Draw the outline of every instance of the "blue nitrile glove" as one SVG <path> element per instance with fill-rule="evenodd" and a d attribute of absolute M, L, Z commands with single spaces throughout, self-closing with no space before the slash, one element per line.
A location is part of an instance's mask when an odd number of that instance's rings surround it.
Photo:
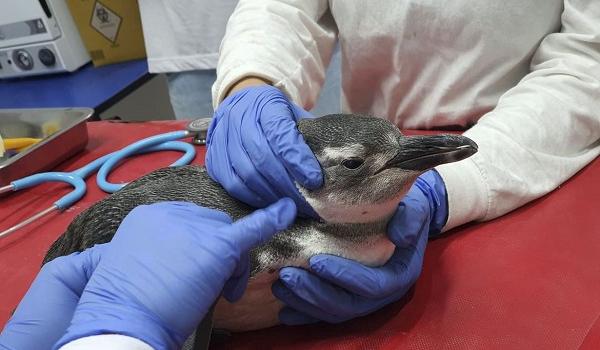
<path fill-rule="evenodd" d="M 296 122 L 304 118 L 312 118 L 310 114 L 290 101 L 280 90 L 272 86 L 265 85 L 246 88 L 236 92 L 224 100 L 215 111 L 213 120 L 209 128 L 207 138 L 206 168 L 211 178 L 221 184 L 230 195 L 254 207 L 263 207 L 283 197 L 292 198 L 296 203 L 299 213 L 306 216 L 318 217 L 300 194 L 294 183 L 294 179 L 301 185 L 309 189 L 316 189 L 322 185 L 322 175 L 319 163 L 297 129 Z"/>
<path fill-rule="evenodd" d="M 316 255 L 310 259 L 311 272 L 297 268 L 284 268 L 280 270 L 280 280 L 273 285 L 273 294 L 286 304 L 279 316 L 282 323 L 289 325 L 311 323 L 321 320 L 332 323 L 337 323 L 368 314 L 400 299 L 416 281 L 421 272 L 426 244 L 429 238 L 439 234 L 447 219 L 448 211 L 445 186 L 439 174 L 434 169 L 421 175 L 398 206 L 398 210 L 388 224 L 388 236 L 396 246 L 395 252 L 384 266 L 375 268 L 368 267 L 354 261 L 330 255 Z"/>
<path fill-rule="evenodd" d="M 295 204 L 289 199 L 284 199 L 233 223 L 226 213 L 200 207 L 194 204 L 177 202 L 165 202 L 136 208 L 126 216 L 102 257 L 84 290 L 70 326 L 55 348 L 82 337 L 101 334 L 121 334 L 139 339 L 156 349 L 179 349 L 223 291 L 226 300 L 235 301 L 241 297 L 245 289 L 249 275 L 248 251 L 271 238 L 276 232 L 285 229 L 295 218 Z"/>
<path fill-rule="evenodd" d="M 50 349 L 54 344 L 65 332 L 69 325 L 82 292 L 107 245 L 98 245 L 81 253 L 75 253 L 68 256 L 57 258 L 44 265 L 0 335 L 0 349 L 22 350 L 33 349 Z"/>

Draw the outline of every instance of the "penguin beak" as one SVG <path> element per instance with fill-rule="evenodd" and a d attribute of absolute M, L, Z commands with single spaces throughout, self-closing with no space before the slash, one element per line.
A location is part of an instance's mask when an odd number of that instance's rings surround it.
<path fill-rule="evenodd" d="M 402 136 L 398 138 L 399 146 L 398 153 L 390 160 L 386 164 L 385 168 L 399 168 L 407 170 L 424 171 L 441 164 L 449 163 L 459 161 L 468 157 L 477 152 L 478 148 L 477 144 L 469 138 L 458 135 L 437 135 L 433 136 Z"/>

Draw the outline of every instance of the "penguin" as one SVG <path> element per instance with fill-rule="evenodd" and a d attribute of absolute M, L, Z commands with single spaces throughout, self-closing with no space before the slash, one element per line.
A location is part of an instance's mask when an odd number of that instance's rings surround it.
<path fill-rule="evenodd" d="M 247 289 L 242 299 L 232 304 L 222 298 L 217 302 L 214 314 L 214 327 L 235 332 L 266 328 L 278 324 L 278 313 L 284 305 L 271 294 L 271 285 L 278 277 L 278 269 L 287 266 L 308 267 L 308 258 L 321 253 L 331 254 L 355 260 L 369 266 L 382 266 L 391 256 L 396 246 L 386 236 L 387 223 L 394 213 L 400 201 L 420 174 L 438 165 L 462 160 L 476 153 L 478 148 L 475 142 L 466 137 L 457 135 L 404 136 L 396 126 L 384 119 L 350 114 L 335 114 L 313 119 L 299 120 L 297 127 L 321 166 L 324 179 L 323 187 L 311 191 L 297 184 L 297 188 L 321 219 L 297 218 L 292 226 L 250 252 L 251 275 Z M 78 215 L 68 227 L 65 233 L 53 243 L 43 262 L 110 241 L 124 217 L 137 206 L 164 201 L 184 201 L 223 211 L 236 220 L 249 214 L 256 209 L 231 197 L 219 184 L 212 180 L 202 166 L 190 165 L 156 170 L 132 182 L 119 191 L 100 201 Z"/>

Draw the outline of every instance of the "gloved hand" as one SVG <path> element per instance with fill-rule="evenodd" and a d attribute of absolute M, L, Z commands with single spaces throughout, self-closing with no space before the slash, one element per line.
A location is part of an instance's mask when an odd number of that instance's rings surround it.
<path fill-rule="evenodd" d="M 285 229 L 295 219 L 295 206 L 291 200 L 283 199 L 232 224 L 228 215 L 218 211 L 200 207 L 193 204 L 177 202 L 165 202 L 136 208 L 124 219 L 87 284 L 76 309 L 70 326 L 55 348 L 79 338 L 100 334 L 121 334 L 140 339 L 156 349 L 169 349 L 180 348 L 222 292 L 225 298 L 230 301 L 238 300 L 244 292 L 249 275 L 248 250 L 268 240 L 278 231 Z"/>
<path fill-rule="evenodd" d="M 97 264 L 106 245 L 98 245 L 81 253 L 75 253 L 68 256 L 57 258 L 44 265 L 2 332 L 0 336 L 0 349 L 50 349 L 55 342 L 64 334 L 69 325 L 82 292 Z"/>
<path fill-rule="evenodd" d="M 266 85 L 246 88 L 236 92 L 225 99 L 215 111 L 213 120 L 209 128 L 207 138 L 206 169 L 211 178 L 221 184 L 230 195 L 254 207 L 263 207 L 283 197 L 288 197 L 294 200 L 301 215 L 319 217 L 300 194 L 294 183 L 294 179 L 305 188 L 315 189 L 321 186 L 323 181 L 320 165 L 312 152 L 297 129 L 296 123 L 299 119 L 312 117 L 309 113 L 293 103 L 278 89 L 272 86 Z"/>
<path fill-rule="evenodd" d="M 316 255 L 310 259 L 310 272 L 299 268 L 284 268 L 280 270 L 280 280 L 273 285 L 273 294 L 287 305 L 280 313 L 280 322 L 289 325 L 295 325 L 316 322 L 320 320 L 332 323 L 337 323 L 368 314 L 400 299 L 416 281 L 421 272 L 425 248 L 429 237 L 439 234 L 447 219 L 448 211 L 445 186 L 439 174 L 433 169 L 421 175 L 400 203 L 396 213 L 388 224 L 388 236 L 396 246 L 395 252 L 385 265 L 375 268 L 368 267 L 354 261 L 330 255 Z"/>

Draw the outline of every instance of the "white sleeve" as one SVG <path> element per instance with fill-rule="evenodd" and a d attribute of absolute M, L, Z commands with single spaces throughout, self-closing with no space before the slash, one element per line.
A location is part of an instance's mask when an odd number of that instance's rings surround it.
<path fill-rule="evenodd" d="M 531 62 L 531 71 L 517 85 L 502 96 L 496 108 L 480 119 L 478 123 L 464 134 L 479 143 L 479 153 L 465 161 L 441 166 L 437 168 L 447 185 L 450 213 L 445 230 L 473 220 L 488 220 L 504 214 L 553 190 L 600 154 L 600 0 L 564 0 L 561 31 L 545 37 L 535 53 Z"/>
<path fill-rule="evenodd" d="M 153 348 L 144 342 L 135 338 L 127 336 L 114 334 L 106 334 L 104 335 L 98 335 L 81 338 L 64 345 L 58 350 L 154 350 Z"/>
<path fill-rule="evenodd" d="M 308 109 L 313 106 L 325 78 L 325 71 L 331 57 L 335 44 L 337 30 L 330 13 L 327 0 L 240 0 L 228 23 L 225 36 L 221 44 L 219 60 L 217 68 L 217 79 L 213 87 L 213 103 L 215 107 L 220 103 L 232 85 L 244 77 L 257 76 L 271 81 L 297 103 Z"/>

